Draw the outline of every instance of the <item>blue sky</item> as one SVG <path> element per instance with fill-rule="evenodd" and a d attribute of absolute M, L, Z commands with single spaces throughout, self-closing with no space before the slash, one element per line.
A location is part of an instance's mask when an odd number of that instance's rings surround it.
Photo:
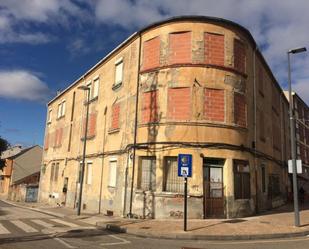
<path fill-rule="evenodd" d="M 285 88 L 287 72 L 286 50 L 292 48 L 306 45 L 309 49 L 308 15 L 309 1 L 305 0 L 284 1 L 274 0 L 218 0 L 214 1 L 204 0 L 104 0 L 0 0 L 0 136 L 8 139 L 11 144 L 22 144 L 26 146 L 43 143 L 47 101 L 53 97 L 57 90 L 64 89 L 132 33 L 147 24 L 173 16 L 182 15 L 201 15 L 222 17 L 236 22 L 249 29 L 259 45 L 262 52 L 280 84 Z M 309 84 L 308 80 L 309 72 L 309 54 L 300 54 L 292 58 L 293 68 L 293 87 L 309 104 Z"/>

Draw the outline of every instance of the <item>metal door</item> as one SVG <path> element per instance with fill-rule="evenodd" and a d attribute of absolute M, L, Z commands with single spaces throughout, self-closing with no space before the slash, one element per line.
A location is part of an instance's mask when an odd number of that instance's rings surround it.
<path fill-rule="evenodd" d="M 203 169 L 204 181 L 204 218 L 224 218 L 224 205 L 223 172 L 223 164 L 222 160 L 218 160 L 216 164 L 207 164 L 208 159 L 205 164 Z"/>
<path fill-rule="evenodd" d="M 26 197 L 25 201 L 28 202 L 37 202 L 38 191 L 38 187 L 36 186 L 34 187 L 27 187 L 26 192 Z"/>

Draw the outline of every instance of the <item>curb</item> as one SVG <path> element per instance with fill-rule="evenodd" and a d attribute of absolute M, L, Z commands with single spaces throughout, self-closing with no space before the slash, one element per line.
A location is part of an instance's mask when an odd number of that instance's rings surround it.
<path fill-rule="evenodd" d="M 4 202 L 7 204 L 9 204 L 16 207 L 30 209 L 28 210 L 33 210 L 41 213 L 49 215 L 60 218 L 65 218 L 66 216 L 67 215 L 57 213 L 55 212 L 44 210 L 37 208 L 30 207 L 21 205 L 11 202 L 7 200 L 2 200 L 4 199 L 0 200 Z"/>
<path fill-rule="evenodd" d="M 139 229 L 132 229 L 113 224 L 102 224 L 101 222 L 97 222 L 96 225 L 97 226 L 112 232 L 120 233 L 124 233 L 135 236 L 145 238 L 166 239 L 189 240 L 205 240 L 214 241 L 223 240 L 227 241 L 236 240 L 251 240 L 272 239 L 287 238 L 300 237 L 309 236 L 309 231 L 290 233 L 266 234 L 239 235 L 203 235 L 199 234 L 199 235 L 184 233 L 171 233 L 167 234 L 152 232 L 146 232 Z"/>

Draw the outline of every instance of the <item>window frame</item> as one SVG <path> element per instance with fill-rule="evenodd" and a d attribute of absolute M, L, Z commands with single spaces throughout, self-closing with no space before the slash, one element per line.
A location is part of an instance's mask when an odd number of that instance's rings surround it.
<path fill-rule="evenodd" d="M 139 157 L 138 180 L 137 189 L 145 191 L 156 191 L 156 157 L 154 156 L 141 156 Z M 143 172 L 144 167 L 143 166 L 143 160 L 148 160 L 150 164 L 149 170 L 145 172 L 144 170 Z M 147 175 L 147 183 L 144 179 L 144 176 Z M 154 180 L 152 176 L 154 172 Z M 147 186 L 144 185 L 148 184 L 147 185 Z"/>
<path fill-rule="evenodd" d="M 92 97 L 92 99 L 96 99 L 97 98 L 99 94 L 99 90 L 100 80 L 99 76 L 98 76 L 94 78 L 93 81 Z"/>
<path fill-rule="evenodd" d="M 86 173 L 85 171 L 86 175 L 85 184 L 90 185 L 92 184 L 93 174 L 93 161 L 87 161 L 86 164 Z"/>
<path fill-rule="evenodd" d="M 178 177 L 178 169 L 177 164 L 178 160 L 177 156 L 165 156 L 163 159 L 163 182 L 162 191 L 165 192 L 177 194 L 183 194 L 184 190 L 184 186 L 182 177 Z M 172 169 L 172 177 L 171 175 L 172 181 L 171 178 L 169 181 L 168 177 L 167 166 L 168 168 L 168 160 L 174 161 L 175 169 Z M 174 185 L 173 187 L 169 186 L 167 184 Z M 172 167 L 172 165 L 169 165 L 169 167 Z M 170 183 L 168 183 L 168 181 L 172 182 Z M 177 188 L 179 189 L 176 190 L 176 188 Z M 175 188 L 175 189 L 171 189 L 174 188 Z"/>
<path fill-rule="evenodd" d="M 119 57 L 119 59 L 115 61 L 115 74 L 113 87 L 116 88 L 117 88 L 122 85 L 123 81 L 123 74 L 124 64 L 122 56 L 120 59 Z M 118 71 L 118 70 L 121 70 L 119 74 Z"/>
<path fill-rule="evenodd" d="M 234 199 L 237 200 L 250 200 L 251 198 L 251 185 L 250 183 L 251 179 L 250 170 L 250 166 L 249 161 L 243 160 L 234 159 L 233 161 L 234 187 Z M 236 181 L 239 178 L 241 182 L 237 182 L 238 183 L 240 183 L 240 193 L 237 192 L 236 183 Z M 239 169 L 238 165 L 245 165 L 245 166 Z M 243 170 L 246 167 L 248 167 L 248 171 Z M 245 186 L 246 183 L 248 183 L 248 186 Z M 248 192 L 244 191 L 248 189 Z"/>
<path fill-rule="evenodd" d="M 117 158 L 110 158 L 109 162 L 109 166 L 107 167 L 109 167 L 108 178 L 108 187 L 111 188 L 116 188 L 117 182 L 117 162 L 118 164 Z"/>

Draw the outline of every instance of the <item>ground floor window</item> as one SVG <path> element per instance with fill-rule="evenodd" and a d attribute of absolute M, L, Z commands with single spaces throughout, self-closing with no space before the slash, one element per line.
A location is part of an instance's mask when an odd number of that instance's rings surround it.
<path fill-rule="evenodd" d="M 233 165 L 234 171 L 234 195 L 235 199 L 250 199 L 250 169 L 248 161 L 238 160 L 234 160 L 234 167 Z"/>
<path fill-rule="evenodd" d="M 110 159 L 109 166 L 109 171 L 108 186 L 111 187 L 116 187 L 117 171 L 117 160 L 113 159 L 111 161 Z"/>
<path fill-rule="evenodd" d="M 139 164 L 138 185 L 138 189 L 145 190 L 143 191 L 151 190 L 155 191 L 156 187 L 156 158 L 154 157 L 140 157 Z"/>
<path fill-rule="evenodd" d="M 183 193 L 184 189 L 183 177 L 178 177 L 178 168 L 177 157 L 165 157 L 164 159 L 163 172 L 163 191 L 170 192 L 179 193 Z"/>

